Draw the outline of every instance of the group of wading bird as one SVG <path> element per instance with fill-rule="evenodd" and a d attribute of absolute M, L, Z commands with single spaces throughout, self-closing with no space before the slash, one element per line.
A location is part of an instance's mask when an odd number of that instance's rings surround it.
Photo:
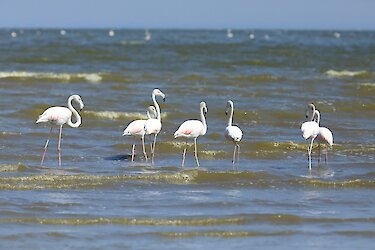
<path fill-rule="evenodd" d="M 44 151 L 41 160 L 41 165 L 43 164 L 50 138 L 54 126 L 59 126 L 58 153 L 58 162 L 61 167 L 61 138 L 63 125 L 67 124 L 71 127 L 78 128 L 81 123 L 81 118 L 79 114 L 72 105 L 73 100 L 78 103 L 81 111 L 84 106 L 83 101 L 79 95 L 73 95 L 68 98 L 68 107 L 51 107 L 46 110 L 39 117 L 36 123 L 47 123 L 51 125 L 50 132 L 44 147 Z M 145 145 L 145 135 L 154 135 L 153 142 L 150 143 L 151 153 L 150 159 L 153 161 L 155 153 L 156 139 L 162 128 L 160 107 L 156 99 L 159 95 L 165 102 L 165 94 L 158 89 L 153 89 L 152 96 L 153 106 L 149 106 L 147 110 L 148 120 L 135 120 L 130 123 L 123 132 L 123 136 L 132 136 L 141 138 L 143 153 L 145 160 L 148 161 Z M 326 145 L 325 161 L 327 162 L 328 146 L 332 147 L 333 143 L 333 137 L 332 133 L 328 128 L 320 127 L 320 114 L 313 104 L 309 104 L 306 113 L 306 117 L 309 121 L 302 123 L 301 130 L 305 139 L 312 139 L 308 149 L 308 155 L 309 169 L 311 169 L 311 153 L 314 140 L 319 143 L 319 156 L 318 160 L 320 161 L 320 145 L 321 143 Z M 201 120 L 188 120 L 182 123 L 174 134 L 175 138 L 184 137 L 186 142 L 182 157 L 182 173 L 184 169 L 187 146 L 187 140 L 191 138 L 194 139 L 194 154 L 197 165 L 199 168 L 199 162 L 197 152 L 197 138 L 206 134 L 207 130 L 207 126 L 205 116 L 207 112 L 207 106 L 205 102 L 200 102 L 200 116 Z M 227 103 L 225 111 L 229 117 L 227 127 L 225 128 L 224 135 L 226 139 L 234 143 L 234 148 L 232 162 L 234 167 L 236 161 L 238 164 L 240 149 L 239 142 L 241 141 L 243 134 L 241 129 L 237 126 L 232 124 L 234 107 L 233 103 L 230 99 Z M 135 149 L 135 143 L 133 143 L 131 160 L 134 161 Z M 73 114 L 76 121 L 72 122 Z"/>

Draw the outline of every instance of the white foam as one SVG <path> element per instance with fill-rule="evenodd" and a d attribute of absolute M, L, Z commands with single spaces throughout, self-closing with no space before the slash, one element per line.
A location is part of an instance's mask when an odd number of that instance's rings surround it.
<path fill-rule="evenodd" d="M 359 85 L 363 87 L 375 88 L 375 83 L 360 83 Z"/>
<path fill-rule="evenodd" d="M 87 110 L 83 113 L 91 115 L 100 119 L 107 119 L 111 120 L 122 119 L 130 119 L 128 118 L 135 119 L 148 119 L 148 118 L 145 111 L 144 113 L 138 112 L 126 112 L 106 111 L 87 111 Z M 167 114 L 165 112 L 161 114 L 161 118 L 166 117 Z"/>
<path fill-rule="evenodd" d="M 330 77 L 350 77 L 366 74 L 369 72 L 363 70 L 361 71 L 353 71 L 343 70 L 341 71 L 329 70 L 324 73 Z"/>
<path fill-rule="evenodd" d="M 96 83 L 101 82 L 102 78 L 99 73 L 64 73 L 42 72 L 37 72 L 15 71 L 11 71 L 9 72 L 0 72 L 0 79 L 3 78 L 21 78 L 42 79 L 56 79 L 65 81 L 69 81 L 75 78 L 82 79 L 83 79 L 89 82 Z"/>

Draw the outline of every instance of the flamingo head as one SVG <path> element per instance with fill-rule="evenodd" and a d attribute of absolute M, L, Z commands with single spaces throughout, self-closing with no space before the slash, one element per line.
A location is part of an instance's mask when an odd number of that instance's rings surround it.
<path fill-rule="evenodd" d="M 84 104 L 80 96 L 78 95 L 74 95 L 73 94 L 72 99 L 76 101 L 79 105 L 80 110 L 82 110 L 84 108 Z"/>
<path fill-rule="evenodd" d="M 147 114 L 149 118 L 156 118 L 157 116 L 157 112 L 154 106 L 152 105 L 150 105 L 147 109 Z"/>
<path fill-rule="evenodd" d="M 203 109 L 204 114 L 206 115 L 208 110 L 207 111 L 207 106 L 205 102 L 203 100 L 200 104 L 200 109 Z"/>
<path fill-rule="evenodd" d="M 165 102 L 166 97 L 164 93 L 159 89 L 154 89 L 152 93 L 152 95 L 159 96 L 161 96 L 162 97 L 164 102 Z"/>
<path fill-rule="evenodd" d="M 305 115 L 305 116 L 307 120 L 310 116 L 312 121 L 313 120 L 315 111 L 316 109 L 314 104 L 312 103 L 311 103 L 307 105 L 307 110 L 306 108 Z"/>
<path fill-rule="evenodd" d="M 233 108 L 233 101 L 229 100 L 228 101 L 226 107 L 225 114 L 227 115 L 229 110 L 231 109 L 229 108 Z"/>

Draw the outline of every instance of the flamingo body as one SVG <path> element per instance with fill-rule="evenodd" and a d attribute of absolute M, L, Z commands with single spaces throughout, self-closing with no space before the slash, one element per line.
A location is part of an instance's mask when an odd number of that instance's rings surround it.
<path fill-rule="evenodd" d="M 39 116 L 38 121 L 37 119 L 36 124 L 46 122 L 44 123 L 49 123 L 52 125 L 56 125 L 60 126 L 68 122 L 72 115 L 72 111 L 65 107 L 51 107 L 49 108 L 43 112 L 43 114 Z"/>
<path fill-rule="evenodd" d="M 175 139 L 176 138 L 180 137 L 187 138 L 196 138 L 200 136 L 201 135 L 205 135 L 207 130 L 207 129 L 201 121 L 197 120 L 188 120 L 184 122 L 183 122 L 178 129 L 174 134 Z"/>
<path fill-rule="evenodd" d="M 305 140 L 310 139 L 308 138 L 316 137 L 319 132 L 319 124 L 317 122 L 313 121 L 307 121 L 309 122 L 304 122 L 301 127 L 302 135 Z"/>
<path fill-rule="evenodd" d="M 146 134 L 148 135 L 153 134 L 157 134 L 161 131 L 162 125 L 160 120 L 152 118 L 153 119 L 147 119 L 149 120 L 145 121 L 144 128 Z"/>
<path fill-rule="evenodd" d="M 331 131 L 328 128 L 324 127 L 319 127 L 319 132 L 316 139 L 317 142 L 329 145 L 331 148 L 333 145 L 333 135 Z"/>
<path fill-rule="evenodd" d="M 225 138 L 230 141 L 236 142 L 240 142 L 242 139 L 243 134 L 241 130 L 238 126 L 233 125 L 231 126 L 227 126 L 224 133 Z"/>
<path fill-rule="evenodd" d="M 141 136 L 145 135 L 145 130 L 144 128 L 146 120 L 134 120 L 136 121 L 132 121 L 126 128 L 123 133 L 123 136 Z"/>

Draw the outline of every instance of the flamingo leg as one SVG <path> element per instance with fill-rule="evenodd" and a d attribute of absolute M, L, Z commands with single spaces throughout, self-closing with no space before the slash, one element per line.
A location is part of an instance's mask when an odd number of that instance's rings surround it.
<path fill-rule="evenodd" d="M 153 143 L 152 154 L 152 161 L 154 158 L 155 150 L 156 140 L 157 134 L 155 134 Z"/>
<path fill-rule="evenodd" d="M 132 158 L 131 159 L 133 163 L 134 161 L 135 147 L 135 145 L 134 136 L 133 138 L 132 151 Z"/>
<path fill-rule="evenodd" d="M 152 158 L 153 147 L 151 138 L 151 134 L 149 135 L 150 147 L 150 152 Z"/>
<path fill-rule="evenodd" d="M 62 131 L 62 127 L 63 127 L 61 124 L 60 129 L 59 135 L 58 146 L 58 155 L 59 167 L 61 167 L 61 143 Z"/>
<path fill-rule="evenodd" d="M 328 146 L 326 143 L 325 157 L 325 164 L 327 162 L 328 158 Z"/>
<path fill-rule="evenodd" d="M 197 153 L 197 138 L 194 138 L 195 153 L 195 157 L 198 168 L 200 166 Z"/>
<path fill-rule="evenodd" d="M 51 135 L 53 130 L 53 127 L 51 126 L 50 132 L 47 140 L 44 147 L 44 151 L 41 159 L 41 167 L 43 164 L 46 153 L 50 138 Z"/>
<path fill-rule="evenodd" d="M 321 147 L 319 142 L 318 147 L 318 165 L 320 163 L 321 157 Z"/>
<path fill-rule="evenodd" d="M 239 163 L 240 147 L 239 144 L 235 145 L 237 146 L 237 167 Z"/>
<path fill-rule="evenodd" d="M 141 142 L 142 140 L 142 145 L 144 157 L 145 157 L 146 161 L 148 160 L 147 155 L 145 148 L 145 142 L 144 135 L 142 135 Z"/>
<path fill-rule="evenodd" d="M 312 150 L 313 142 L 315 138 L 316 137 L 312 138 L 310 145 L 308 149 L 308 156 L 309 166 L 309 170 L 311 170 L 311 154 Z"/>
<path fill-rule="evenodd" d="M 184 170 L 184 164 L 186 155 L 187 145 L 187 141 L 186 139 L 185 147 L 183 151 L 182 166 L 181 171 L 183 174 Z"/>
<path fill-rule="evenodd" d="M 233 170 L 235 170 L 234 166 L 235 168 L 235 162 L 236 148 L 237 148 L 235 144 L 234 147 L 234 148 L 232 160 Z"/>

